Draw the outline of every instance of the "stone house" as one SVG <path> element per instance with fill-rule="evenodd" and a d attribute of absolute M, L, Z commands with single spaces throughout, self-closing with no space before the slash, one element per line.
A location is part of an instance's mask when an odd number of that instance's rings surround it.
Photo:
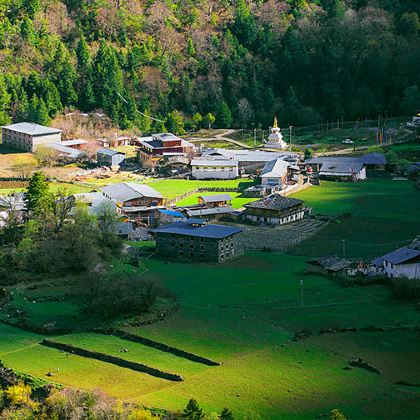
<path fill-rule="evenodd" d="M 252 202 L 245 205 L 245 210 L 242 214 L 243 219 L 254 222 L 256 222 L 277 225 L 287 224 L 288 223 L 303 219 L 305 214 L 305 209 L 303 206 L 304 202 L 301 200 L 282 196 L 277 194 L 272 195 L 257 201 Z"/>
<path fill-rule="evenodd" d="M 97 151 L 97 161 L 98 165 L 107 166 L 124 166 L 126 156 L 125 153 L 120 152 L 116 150 L 104 148 L 102 148 Z"/>
<path fill-rule="evenodd" d="M 241 229 L 230 226 L 212 224 L 208 224 L 200 219 L 190 219 L 186 221 L 179 221 L 154 230 L 154 234 L 156 239 L 156 250 L 158 254 L 164 257 L 185 261 L 215 262 L 218 263 L 230 260 L 243 255 L 244 250 L 239 240 L 239 235 Z"/>
<path fill-rule="evenodd" d="M 61 130 L 36 124 L 34 123 L 22 122 L 6 126 L 2 126 L 2 144 L 6 146 L 28 151 L 29 152 L 35 152 L 39 146 L 48 144 L 61 142 Z"/>

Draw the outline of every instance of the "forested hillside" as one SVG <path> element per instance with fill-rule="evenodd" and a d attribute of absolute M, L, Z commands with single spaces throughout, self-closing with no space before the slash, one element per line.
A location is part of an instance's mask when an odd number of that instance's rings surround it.
<path fill-rule="evenodd" d="M 53 116 L 67 108 L 86 112 L 102 108 L 120 128 L 137 127 L 144 132 L 164 130 L 163 123 L 142 116 L 137 110 L 165 121 L 166 128 L 175 132 L 213 122 L 219 127 L 268 125 L 276 113 L 282 126 L 293 124 L 305 125 L 328 119 L 351 119 L 413 113 L 420 105 L 420 26 L 419 22 L 420 2 L 399 0 L 118 0 L 0 0 L 0 124 L 30 119 L 46 125 Z"/>

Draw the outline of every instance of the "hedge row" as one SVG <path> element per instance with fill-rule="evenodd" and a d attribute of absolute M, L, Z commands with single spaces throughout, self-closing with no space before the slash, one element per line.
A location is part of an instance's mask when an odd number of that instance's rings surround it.
<path fill-rule="evenodd" d="M 53 341 L 52 340 L 44 339 L 40 344 L 44 346 L 57 349 L 88 358 L 96 359 L 97 360 L 136 371 L 148 374 L 155 377 L 172 381 L 184 381 L 181 375 L 166 372 L 150 367 L 146 365 L 102 353 L 88 350 L 70 345 Z"/>
<path fill-rule="evenodd" d="M 222 363 L 214 361 L 213 360 L 184 351 L 150 339 L 129 333 L 125 331 L 119 330 L 114 330 L 112 331 L 104 331 L 105 334 L 113 335 L 119 338 L 134 342 L 139 343 L 146 346 L 151 347 L 164 352 L 170 353 L 176 356 L 184 358 L 192 361 L 210 366 L 217 366 Z"/>

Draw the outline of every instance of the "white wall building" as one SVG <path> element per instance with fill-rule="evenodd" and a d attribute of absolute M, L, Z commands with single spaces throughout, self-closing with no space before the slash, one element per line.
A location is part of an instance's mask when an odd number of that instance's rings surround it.
<path fill-rule="evenodd" d="M 261 180 L 261 185 L 273 187 L 283 188 L 287 181 L 288 169 L 291 164 L 280 158 L 274 160 L 267 163 L 264 167 L 262 171 L 260 176 Z"/>
<path fill-rule="evenodd" d="M 192 177 L 199 180 L 208 179 L 236 179 L 239 175 L 238 162 L 234 160 L 222 159 L 195 159 L 191 161 L 192 173 Z"/>
<path fill-rule="evenodd" d="M 395 278 L 401 277 L 411 279 L 420 279 L 420 240 L 416 239 L 412 244 L 406 247 L 400 248 L 374 260 L 373 264 L 382 269 L 386 277 Z"/>
<path fill-rule="evenodd" d="M 3 145 L 32 152 L 36 151 L 37 146 L 61 142 L 61 130 L 54 128 L 40 125 L 33 123 L 23 122 L 6 126 L 2 126 L 2 141 Z"/>

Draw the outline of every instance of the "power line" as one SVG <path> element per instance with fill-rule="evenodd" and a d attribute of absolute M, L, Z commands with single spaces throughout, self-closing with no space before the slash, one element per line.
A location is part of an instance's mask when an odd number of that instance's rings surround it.
<path fill-rule="evenodd" d="M 165 121 L 152 117 L 138 110 L 136 106 L 135 109 L 135 111 L 145 117 L 155 121 L 165 123 Z M 116 90 L 115 90 L 118 95 L 127 105 L 128 103 L 128 101 Z"/>

